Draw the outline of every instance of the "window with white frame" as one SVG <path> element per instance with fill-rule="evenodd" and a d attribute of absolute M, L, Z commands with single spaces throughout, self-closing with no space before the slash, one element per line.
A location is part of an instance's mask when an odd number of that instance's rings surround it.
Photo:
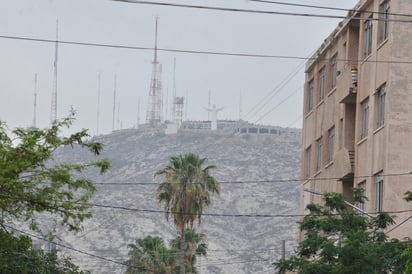
<path fill-rule="evenodd" d="M 366 57 L 370 55 L 372 51 L 372 47 L 373 29 L 373 15 L 371 15 L 365 20 L 364 25 L 364 56 Z"/>
<path fill-rule="evenodd" d="M 375 95 L 376 109 L 376 127 L 378 128 L 384 125 L 385 115 L 386 94 L 386 85 L 384 84 L 378 89 Z"/>
<path fill-rule="evenodd" d="M 382 42 L 388 38 L 389 21 L 390 7 L 390 2 L 389 0 L 385 0 L 380 6 L 379 13 L 380 11 L 379 30 L 379 42 Z"/>
<path fill-rule="evenodd" d="M 325 96 L 326 78 L 326 72 L 325 67 L 322 67 L 320 71 L 319 72 L 319 101 L 323 100 Z"/>
<path fill-rule="evenodd" d="M 306 160 L 305 169 L 306 167 L 306 178 L 309 178 L 311 175 L 311 146 L 309 146 L 306 150 L 305 154 Z"/>
<path fill-rule="evenodd" d="M 383 183 L 384 183 L 383 179 L 382 172 L 379 172 L 379 173 L 375 175 L 375 208 L 376 212 L 382 212 L 383 210 L 383 191 L 384 191 L 383 187 L 384 187 Z"/>
<path fill-rule="evenodd" d="M 323 145 L 322 143 L 323 141 L 321 136 L 316 142 L 317 146 L 317 156 L 316 167 L 316 171 L 320 171 L 322 167 L 323 159 L 322 161 L 323 149 L 322 150 Z"/>
<path fill-rule="evenodd" d="M 334 157 L 334 153 L 335 135 L 335 128 L 334 126 L 328 130 L 328 162 L 332 162 Z"/>
<path fill-rule="evenodd" d="M 362 139 L 368 136 L 368 132 L 369 114 L 369 98 L 366 98 L 361 104 L 361 126 L 360 130 L 361 134 L 361 139 Z"/>
<path fill-rule="evenodd" d="M 338 54 L 337 53 L 332 57 L 331 61 L 332 75 L 332 89 L 336 87 L 337 76 L 338 72 L 338 67 L 337 58 Z"/>
<path fill-rule="evenodd" d="M 308 103 L 308 112 L 309 112 L 313 109 L 314 103 L 314 81 L 313 79 L 309 81 L 308 86 L 308 93 L 307 97 Z"/>

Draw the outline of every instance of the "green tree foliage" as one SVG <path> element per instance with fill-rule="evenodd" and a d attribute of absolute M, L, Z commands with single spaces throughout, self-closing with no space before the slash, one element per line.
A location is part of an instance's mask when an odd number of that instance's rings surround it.
<path fill-rule="evenodd" d="M 407 247 L 402 254 L 402 256 L 406 261 L 405 273 L 408 274 L 412 274 L 412 243 L 410 243 Z M 409 191 L 405 193 L 405 200 L 409 202 L 412 201 L 412 192 L 410 191 Z"/>
<path fill-rule="evenodd" d="M 384 232 L 385 228 L 394 223 L 393 219 L 387 213 L 382 213 L 371 216 L 361 214 L 349 207 L 342 194 L 326 193 L 324 197 L 324 205 L 309 204 L 307 208 L 310 212 L 300 223 L 300 229 L 304 234 L 304 238 L 299 245 L 297 255 L 285 260 L 280 260 L 274 263 L 281 273 L 288 271 L 294 271 L 304 274 L 338 274 L 394 273 L 404 273 L 406 259 L 401 255 L 409 242 L 395 239 L 389 239 Z M 365 198 L 355 191 L 354 200 L 355 204 Z"/>
<path fill-rule="evenodd" d="M 179 254 L 181 237 L 179 236 L 170 242 L 170 249 L 166 246 L 162 238 L 158 237 L 147 236 L 143 239 L 139 239 L 134 243 L 128 245 L 129 251 L 128 255 L 130 259 L 126 262 L 127 266 L 127 274 L 155 274 L 159 273 L 170 274 L 177 274 L 180 272 L 179 261 Z M 197 256 L 206 256 L 207 252 L 207 245 L 205 239 L 205 235 L 202 233 L 198 233 L 193 229 L 187 228 L 185 234 L 185 269 L 186 273 L 198 273 L 198 272 L 195 266 Z"/>
<path fill-rule="evenodd" d="M 143 239 L 139 239 L 133 244 L 129 244 L 128 247 L 130 249 L 128 254 L 129 258 L 127 262 L 127 274 L 171 274 L 178 273 L 179 265 L 179 251 L 174 248 L 168 248 L 161 237 L 156 237 L 148 236 Z"/>
<path fill-rule="evenodd" d="M 0 273 L 15 274 L 83 274 L 90 273 L 79 270 L 79 268 L 71 262 L 70 258 L 58 258 L 56 251 L 47 253 L 40 249 L 33 249 L 31 238 L 26 236 L 20 236 L 18 237 L 0 229 Z"/>
<path fill-rule="evenodd" d="M 0 209 L 4 217 L 9 220 L 22 219 L 28 223 L 32 229 L 39 229 L 35 217 L 36 213 L 48 212 L 59 218 L 60 223 L 72 231 L 79 231 L 83 220 L 91 216 L 90 207 L 87 203 L 92 196 L 96 189 L 93 181 L 82 176 L 82 172 L 89 168 L 96 167 L 103 173 L 109 168 L 110 164 L 106 158 L 87 163 L 59 163 L 53 162 L 53 152 L 57 149 L 64 146 L 76 146 L 87 149 L 94 155 L 98 155 L 102 149 L 101 143 L 86 140 L 89 136 L 86 129 L 66 137 L 60 135 L 63 128 L 68 128 L 74 120 L 73 113 L 68 118 L 55 122 L 49 129 L 27 128 L 29 129 L 18 128 L 12 131 L 9 137 L 9 131 L 4 123 L 0 123 Z"/>
<path fill-rule="evenodd" d="M 163 176 L 166 180 L 158 186 L 157 193 L 157 199 L 159 203 L 164 203 L 164 208 L 166 212 L 166 218 L 173 217 L 174 222 L 180 233 L 181 239 L 181 248 L 185 244 L 185 230 L 188 225 L 192 226 L 196 218 L 200 224 L 203 211 L 211 204 L 211 193 L 220 194 L 220 185 L 214 177 L 209 174 L 209 171 L 216 167 L 211 165 L 204 167 L 207 160 L 206 158 L 201 158 L 197 155 L 190 153 L 184 155 L 180 155 L 176 157 L 171 157 L 168 165 L 163 169 L 156 172 L 155 176 Z M 185 249 L 182 248 L 180 254 L 180 273 L 184 274 Z"/>
<path fill-rule="evenodd" d="M 68 118 L 54 122 L 49 129 L 28 128 L 26 129 L 20 128 L 10 131 L 4 122 L 0 122 L 0 211 L 1 215 L 0 224 L 0 273 L 40 273 L 44 274 L 53 273 L 83 273 L 68 259 L 59 259 L 56 252 L 48 253 L 33 248 L 30 238 L 23 236 L 17 237 L 12 232 L 12 222 L 25 223 L 30 229 L 50 235 L 51 231 L 42 231 L 37 221 L 39 213 L 47 214 L 71 231 L 76 232 L 80 230 L 82 221 L 91 216 L 89 201 L 96 189 L 93 181 L 83 176 L 82 172 L 90 168 L 97 168 L 102 174 L 111 166 L 107 158 L 85 163 L 60 163 L 54 160 L 53 153 L 59 148 L 67 146 L 86 149 L 96 156 L 100 154 L 102 148 L 102 144 L 88 140 L 90 136 L 85 129 L 66 137 L 62 135 L 62 130 L 70 127 L 74 119 L 73 111 Z"/>
<path fill-rule="evenodd" d="M 184 246 L 185 254 L 185 273 L 198 273 L 196 267 L 196 262 L 198 257 L 207 255 L 207 248 L 208 248 L 205 237 L 205 234 L 201 233 L 197 233 L 194 228 L 187 228 L 185 232 L 185 248 Z M 177 250 L 181 250 L 180 245 L 181 247 L 181 238 L 179 235 L 177 238 L 171 241 L 171 246 Z"/>

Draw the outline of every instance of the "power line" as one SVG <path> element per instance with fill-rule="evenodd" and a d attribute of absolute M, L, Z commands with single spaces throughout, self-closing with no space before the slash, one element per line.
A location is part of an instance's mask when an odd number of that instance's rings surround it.
<path fill-rule="evenodd" d="M 302 62 L 290 73 L 274 88 L 259 101 L 251 110 L 246 113 L 245 118 L 247 120 L 252 120 L 257 114 L 258 113 L 262 111 L 263 107 L 265 107 L 279 92 L 283 90 L 283 89 L 304 67 L 305 63 L 303 62 Z"/>
<path fill-rule="evenodd" d="M 222 217 L 236 217 L 259 218 L 291 218 L 302 217 L 309 216 L 306 214 L 234 214 L 212 213 L 202 213 L 201 216 Z M 76 203 L 76 204 L 102 208 L 111 209 L 115 209 L 128 211 L 150 213 L 156 213 L 167 214 L 180 213 L 182 212 L 167 211 L 163 210 L 149 209 L 141 209 L 121 206 L 107 205 L 98 204 L 94 203 Z M 392 214 L 401 214 L 403 213 L 412 212 L 412 209 L 408 209 L 404 210 L 393 211 L 381 212 L 369 212 L 369 214 L 379 214 L 383 213 Z M 193 213 L 188 213 L 184 213 L 184 215 L 196 215 Z M 339 216 L 340 214 L 336 213 L 331 215 Z"/>
<path fill-rule="evenodd" d="M 301 179 L 297 178 L 287 179 L 278 179 L 256 180 L 232 181 L 219 181 L 220 184 L 251 184 L 274 183 L 298 182 L 316 181 L 335 180 L 340 180 L 342 177 L 324 177 L 322 178 L 307 178 Z M 137 182 L 131 183 L 123 182 L 109 183 L 111 182 L 105 183 L 100 183 L 96 182 L 95 185 L 148 185 L 157 186 L 160 184 L 153 182 Z M 404 172 L 402 173 L 393 173 L 383 174 L 379 176 L 385 177 L 408 176 L 412 176 L 412 172 Z M 354 179 L 372 178 L 376 175 L 360 175 L 352 177 Z"/>
<path fill-rule="evenodd" d="M 256 123 L 258 123 L 264 118 L 275 110 L 285 102 L 292 97 L 299 91 L 303 88 L 299 87 L 291 93 L 285 98 L 273 107 L 258 118 L 255 122 Z"/>
<path fill-rule="evenodd" d="M 384 233 L 387 234 L 388 234 L 402 225 L 411 219 L 412 219 L 412 215 L 410 216 L 406 219 L 403 221 L 399 223 L 395 226 L 386 232 Z"/>
<path fill-rule="evenodd" d="M 126 263 L 118 261 L 104 257 L 94 254 L 77 249 L 60 243 L 50 241 L 50 240 L 22 230 L 16 228 L 5 224 L 1 224 L 4 226 L 8 228 L 28 236 L 32 237 L 48 242 L 52 243 L 70 250 L 86 255 L 92 257 L 109 262 L 117 264 L 124 266 L 128 266 Z"/>
<path fill-rule="evenodd" d="M 232 8 L 228 8 L 208 6 L 197 5 L 179 4 L 174 3 L 158 2 L 149 1 L 133 0 L 111 0 L 114 2 L 121 2 L 133 4 L 153 5 L 158 6 L 170 7 L 185 8 L 205 10 L 211 10 L 227 12 L 252 13 L 256 14 L 279 15 L 291 16 L 310 17 L 322 18 L 333 19 L 345 19 L 350 17 L 345 16 L 325 14 L 300 13 L 288 12 L 270 11 L 264 10 L 244 9 Z M 412 23 L 412 20 L 389 19 L 385 19 L 385 21 L 395 22 Z M 364 18 L 351 16 L 350 19 L 359 20 L 363 20 Z M 383 19 L 377 18 L 372 18 L 372 20 L 377 21 L 383 21 Z"/>
<path fill-rule="evenodd" d="M 326 6 L 310 5 L 303 4 L 289 3 L 276 1 L 262 0 L 247 0 L 251 2 L 256 2 L 270 4 L 282 5 L 286 6 L 301 7 L 318 9 L 331 10 L 341 11 L 352 12 L 368 13 L 383 15 L 401 16 L 404 17 L 412 17 L 412 15 L 410 14 L 392 13 L 388 13 L 376 11 L 361 10 L 351 9 L 342 8 Z"/>
<path fill-rule="evenodd" d="M 285 55 L 259 54 L 250 53 L 230 52 L 208 51 L 194 50 L 190 50 L 167 48 L 157 48 L 158 51 L 177 53 L 192 54 L 208 55 L 225 56 L 240 57 L 261 58 L 284 59 L 301 60 L 315 60 L 324 61 L 330 60 L 330 58 L 305 57 L 301 56 Z M 61 44 L 83 46 L 99 47 L 134 50 L 143 50 L 154 51 L 154 47 L 132 46 L 124 45 L 108 44 L 85 42 L 68 41 L 62 40 L 58 40 L 57 43 Z M 383 60 L 374 60 L 370 59 L 366 60 L 358 59 L 347 59 L 339 58 L 335 61 L 342 62 L 358 62 L 373 63 L 396 64 L 412 64 L 412 61 L 405 61 Z M 0 38 L 5 39 L 28 41 L 36 42 L 51 43 L 56 43 L 56 40 L 38 38 L 18 36 L 0 35 Z"/>

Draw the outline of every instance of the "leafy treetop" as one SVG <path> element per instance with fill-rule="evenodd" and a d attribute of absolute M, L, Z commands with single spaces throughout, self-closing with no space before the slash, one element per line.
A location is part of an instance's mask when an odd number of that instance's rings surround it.
<path fill-rule="evenodd" d="M 88 150 L 95 155 L 99 155 L 103 147 L 101 143 L 88 140 L 89 136 L 86 128 L 65 138 L 61 132 L 63 128 L 68 128 L 74 120 L 73 111 L 68 118 L 55 121 L 49 129 L 27 128 L 17 128 L 10 133 L 5 123 L 0 121 L 0 209 L 5 217 L 10 219 L 22 219 L 27 222 L 32 230 L 39 230 L 38 224 L 35 217 L 37 213 L 47 212 L 59 218 L 60 223 L 71 231 L 79 231 L 83 220 L 91 216 L 89 201 L 96 189 L 93 180 L 83 177 L 81 172 L 96 166 L 102 174 L 111 166 L 108 159 L 99 159 L 95 161 L 86 163 L 53 163 L 53 153 L 57 148 L 65 146 L 77 146 Z"/>

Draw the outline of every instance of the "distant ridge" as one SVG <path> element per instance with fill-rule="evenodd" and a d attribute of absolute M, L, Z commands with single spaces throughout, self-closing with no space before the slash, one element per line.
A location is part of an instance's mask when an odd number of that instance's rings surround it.
<path fill-rule="evenodd" d="M 209 159 L 208 163 L 218 166 L 213 174 L 222 184 L 221 198 L 214 199 L 211 208 L 205 213 L 228 214 L 266 214 L 270 215 L 283 214 L 299 214 L 299 181 L 280 182 L 285 179 L 300 178 L 300 147 L 301 143 L 300 130 L 278 128 L 291 134 L 221 134 L 186 131 L 181 131 L 177 134 L 167 135 L 161 130 L 146 130 L 140 126 L 139 129 L 118 130 L 111 134 L 94 137 L 106 145 L 102 156 L 112 159 L 113 167 L 110 172 L 102 177 L 96 177 L 98 191 L 93 200 L 95 204 L 133 209 L 146 209 L 163 210 L 155 201 L 156 183 L 152 176 L 156 171 L 165 166 L 171 156 L 192 152 Z M 270 269 L 273 261 L 280 257 L 281 240 L 286 240 L 287 252 L 292 252 L 297 243 L 298 229 L 296 217 L 252 217 L 204 216 L 203 223 L 198 229 L 206 234 L 209 246 L 208 259 L 202 258 L 199 263 L 200 273 L 256 273 Z M 94 207 L 94 217 L 84 223 L 84 232 L 74 236 L 61 231 L 60 235 L 66 245 L 116 261 L 123 262 L 127 259 L 127 245 L 136 239 L 151 235 L 162 236 L 167 242 L 177 234 L 172 222 L 166 222 L 164 214 L 160 213 Z M 63 249 L 75 262 L 93 273 L 125 273 L 125 268 L 117 264 Z M 57 161 L 86 161 L 88 156 L 76 150 L 62 149 L 57 152 Z M 255 181 L 272 180 L 273 182 L 259 183 Z"/>

